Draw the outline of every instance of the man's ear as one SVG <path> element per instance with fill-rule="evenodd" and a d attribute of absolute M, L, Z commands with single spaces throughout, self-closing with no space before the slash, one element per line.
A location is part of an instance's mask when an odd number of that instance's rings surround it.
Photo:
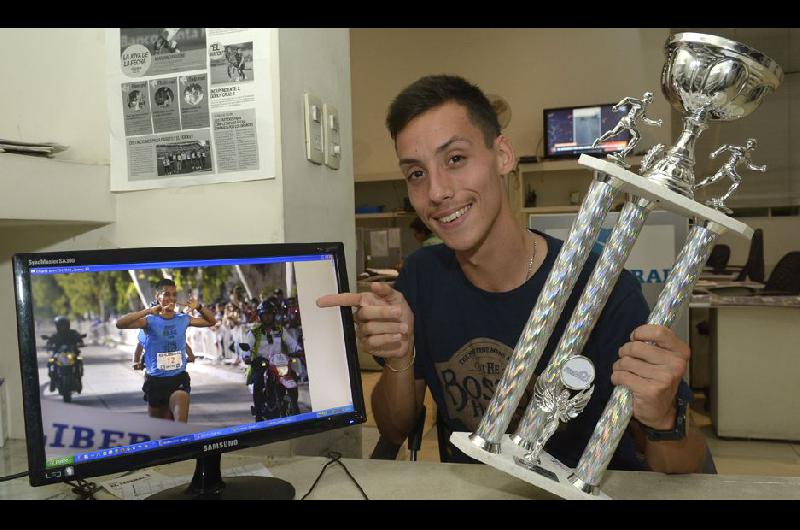
<path fill-rule="evenodd" d="M 502 175 L 506 175 L 514 169 L 516 165 L 516 157 L 513 146 L 508 138 L 504 135 L 500 135 L 495 139 L 494 146 L 496 156 L 498 173 Z"/>

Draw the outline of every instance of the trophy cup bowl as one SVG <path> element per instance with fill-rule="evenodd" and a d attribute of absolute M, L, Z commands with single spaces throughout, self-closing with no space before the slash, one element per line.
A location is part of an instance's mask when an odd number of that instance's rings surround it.
<path fill-rule="evenodd" d="M 696 115 L 705 110 L 708 119 L 714 121 L 731 121 L 747 116 L 759 106 L 764 96 L 778 87 L 783 79 L 782 68 L 770 58 L 756 50 L 740 43 L 716 36 L 693 33 L 681 33 L 673 36 L 664 47 L 667 58 L 662 74 L 662 91 L 675 109 L 684 114 Z"/>
<path fill-rule="evenodd" d="M 665 46 L 666 60 L 661 79 L 662 91 L 674 108 L 683 114 L 683 131 L 673 147 L 644 171 L 644 177 L 690 199 L 694 199 L 694 147 L 698 137 L 708 126 L 707 121 L 732 121 L 748 115 L 758 107 L 764 97 L 779 86 L 783 78 L 783 70 L 772 59 L 754 49 L 740 43 L 716 36 L 696 33 L 679 33 L 669 39 Z"/>

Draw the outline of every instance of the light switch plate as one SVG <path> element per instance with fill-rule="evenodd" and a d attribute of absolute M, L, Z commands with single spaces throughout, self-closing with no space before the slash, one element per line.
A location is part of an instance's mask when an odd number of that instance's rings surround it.
<path fill-rule="evenodd" d="M 325 165 L 333 169 L 339 169 L 341 157 L 340 123 L 337 108 L 325 102 L 323 105 L 324 142 L 325 144 L 324 159 Z"/>
<path fill-rule="evenodd" d="M 322 164 L 324 160 L 324 147 L 323 128 L 324 122 L 323 118 L 322 103 L 319 98 L 309 93 L 304 93 L 305 138 L 306 156 L 309 161 L 318 164 Z"/>

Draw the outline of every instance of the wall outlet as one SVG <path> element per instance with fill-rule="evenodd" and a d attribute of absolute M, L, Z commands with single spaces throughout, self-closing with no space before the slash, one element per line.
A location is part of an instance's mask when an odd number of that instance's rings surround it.
<path fill-rule="evenodd" d="M 337 109 L 332 105 L 325 103 L 323 107 L 324 139 L 325 146 L 324 157 L 325 165 L 333 169 L 337 169 L 340 167 L 341 153 L 340 126 L 339 117 Z"/>
<path fill-rule="evenodd" d="M 306 156 L 309 161 L 318 164 L 322 164 L 324 160 L 323 119 L 322 101 L 317 97 L 305 92 L 304 97 L 305 137 Z"/>

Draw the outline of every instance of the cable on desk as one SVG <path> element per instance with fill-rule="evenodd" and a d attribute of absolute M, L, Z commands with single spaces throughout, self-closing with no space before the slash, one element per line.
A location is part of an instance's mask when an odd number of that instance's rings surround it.
<path fill-rule="evenodd" d="M 3 477 L 0 477 L 0 482 L 4 482 L 24 477 L 29 475 L 29 471 L 25 471 L 16 474 Z"/>
<path fill-rule="evenodd" d="M 330 452 L 326 455 L 330 460 L 325 465 L 307 493 L 300 499 L 305 500 L 315 488 L 322 477 L 326 469 L 332 464 L 337 463 L 343 468 L 345 472 L 361 493 L 365 500 L 370 500 L 363 489 L 347 468 L 344 463 L 341 462 L 342 455 L 337 452 Z"/>
<path fill-rule="evenodd" d="M 68 481 L 64 482 L 72 487 L 72 492 L 79 496 L 79 500 L 96 500 L 94 494 L 102 488 L 95 483 L 86 481 L 82 479 L 78 479 L 76 482 Z"/>

